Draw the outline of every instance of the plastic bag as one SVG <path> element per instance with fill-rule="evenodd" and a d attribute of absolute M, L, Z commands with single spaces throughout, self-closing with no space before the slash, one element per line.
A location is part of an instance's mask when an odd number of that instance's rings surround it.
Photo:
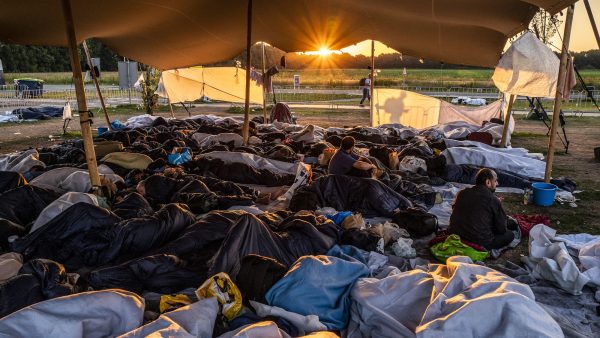
<path fill-rule="evenodd" d="M 185 163 L 193 159 L 192 158 L 189 148 L 185 148 L 184 152 L 169 154 L 168 157 L 168 163 L 172 165 L 177 165 Z"/>
<path fill-rule="evenodd" d="M 160 313 L 164 313 L 175 309 L 181 307 L 186 306 L 192 303 L 192 300 L 187 296 L 183 294 L 177 294 L 175 295 L 161 295 L 160 300 L 159 307 Z"/>
<path fill-rule="evenodd" d="M 392 245 L 392 249 L 395 255 L 399 257 L 408 258 L 416 258 L 416 250 L 412 246 L 413 240 L 409 238 L 405 238 L 399 237 Z"/>
<path fill-rule="evenodd" d="M 229 320 L 235 318 L 242 308 L 242 298 L 241 293 L 238 288 L 233 282 L 227 273 L 221 272 L 207 279 L 195 292 L 198 299 L 203 299 L 212 297 L 216 297 L 218 301 L 222 306 L 222 314 Z"/>

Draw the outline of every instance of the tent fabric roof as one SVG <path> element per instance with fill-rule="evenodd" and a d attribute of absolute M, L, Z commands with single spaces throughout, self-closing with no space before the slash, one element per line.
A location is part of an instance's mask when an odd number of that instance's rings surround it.
<path fill-rule="evenodd" d="M 451 63 L 492 67 L 497 63 L 507 38 L 526 28 L 539 6 L 553 13 L 558 12 L 577 0 L 421 0 L 305 0 L 289 1 L 253 0 L 253 42 L 264 41 L 287 52 L 317 50 L 324 46 L 330 49 L 339 49 L 369 39 L 374 39 L 406 54 Z M 216 62 L 233 58 L 245 49 L 247 1 L 233 0 L 142 0 L 72 1 L 71 2 L 78 42 L 90 38 L 97 38 L 123 56 L 149 64 L 161 69 L 169 69 Z M 61 0 L 28 1 L 0 0 L 0 40 L 8 43 L 67 46 Z"/>

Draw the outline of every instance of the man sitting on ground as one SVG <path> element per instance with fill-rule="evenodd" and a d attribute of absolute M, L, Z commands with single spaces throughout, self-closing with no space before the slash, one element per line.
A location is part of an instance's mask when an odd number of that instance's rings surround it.
<path fill-rule="evenodd" d="M 459 235 L 462 239 L 482 246 L 488 250 L 499 249 L 506 246 L 512 242 L 514 238 L 513 232 L 507 228 L 508 219 L 500 200 L 493 194 L 498 184 L 496 173 L 492 169 L 485 168 L 478 171 L 476 178 L 476 185 L 470 188 L 464 189 L 458 193 L 455 200 L 448 230 L 450 233 Z M 511 222 L 511 227 L 517 226 Z"/>
<path fill-rule="evenodd" d="M 372 177 L 372 171 L 378 168 L 365 157 L 361 157 L 353 153 L 355 143 L 355 139 L 351 136 L 347 136 L 342 139 L 340 147 L 331 158 L 328 169 L 330 174 L 337 175 L 345 175 L 361 177 Z"/>

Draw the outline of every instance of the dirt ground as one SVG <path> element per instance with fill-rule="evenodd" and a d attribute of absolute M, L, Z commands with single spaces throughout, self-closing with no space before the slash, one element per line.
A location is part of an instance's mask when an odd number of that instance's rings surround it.
<path fill-rule="evenodd" d="M 600 235 L 600 181 L 600 163 L 594 160 L 593 149 L 600 146 L 600 118 L 586 117 L 569 117 L 567 121 L 567 135 L 570 142 L 569 153 L 564 155 L 564 149 L 558 140 L 553 177 L 566 176 L 576 181 L 581 192 L 575 195 L 579 200 L 576 207 L 561 205 L 545 208 L 522 204 L 522 196 L 505 195 L 505 206 L 509 214 L 532 214 L 536 213 L 549 215 L 552 225 L 561 233 L 586 232 Z M 0 125 L 0 153 L 56 144 L 62 141 L 62 119 L 5 125 Z M 355 126 L 368 124 L 368 112 L 326 112 L 302 111 L 296 113 L 298 123 L 319 125 L 324 127 L 335 126 Z M 518 118 L 513 136 L 513 146 L 526 148 L 533 152 L 540 152 L 546 155 L 548 138 L 546 136 L 546 128 L 541 121 L 532 121 Z M 219 110 L 212 107 L 192 108 L 192 114 L 213 114 L 223 116 L 227 115 L 241 117 L 241 114 L 227 114 L 225 107 Z M 124 121 L 131 116 L 144 113 L 140 111 L 126 111 L 115 109 L 111 113 L 111 118 Z M 69 128 L 69 138 L 78 137 L 79 124 L 74 119 Z M 106 125 L 101 114 L 96 114 L 94 127 Z M 176 108 L 175 115 L 179 118 L 187 117 L 188 113 L 182 108 Z M 167 117 L 171 113 L 163 111 L 156 115 Z"/>

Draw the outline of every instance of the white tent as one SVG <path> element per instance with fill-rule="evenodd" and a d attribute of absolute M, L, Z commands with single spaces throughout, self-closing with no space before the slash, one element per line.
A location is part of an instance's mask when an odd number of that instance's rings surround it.
<path fill-rule="evenodd" d="M 165 71 L 162 73 L 157 92 L 159 96 L 169 99 L 170 103 L 188 102 L 196 100 L 205 96 L 213 100 L 241 103 L 245 101 L 245 88 L 246 74 L 245 70 L 234 67 L 192 67 Z M 250 90 L 250 103 L 262 104 L 263 100 L 263 91 L 262 86 L 255 81 L 251 81 Z"/>

